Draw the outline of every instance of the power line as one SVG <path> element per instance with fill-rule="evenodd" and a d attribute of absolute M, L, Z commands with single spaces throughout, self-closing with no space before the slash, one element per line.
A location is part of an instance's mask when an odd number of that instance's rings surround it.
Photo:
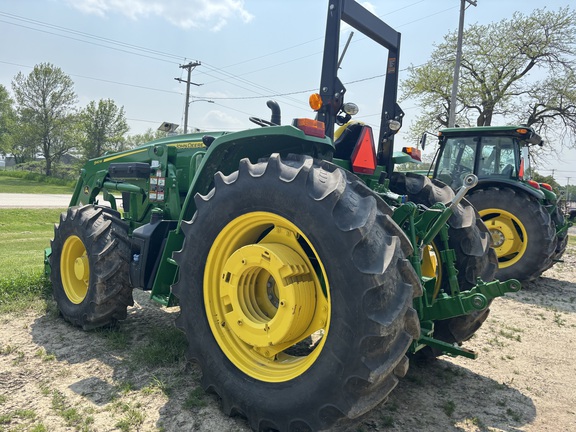
<path fill-rule="evenodd" d="M 164 51 L 160 51 L 92 34 L 40 21 L 5 12 L 0 11 L 0 16 L 4 16 L 11 19 L 20 21 L 37 26 L 49 28 L 60 32 L 73 34 L 84 38 L 97 40 L 105 43 L 106 45 L 72 37 L 40 29 L 3 20 L 0 21 L 32 30 L 38 31 L 73 40 L 107 48 L 164 62 L 175 63 L 164 59 L 180 60 L 186 57 Z M 232 74 L 222 69 L 252 61 L 302 46 L 323 38 L 321 37 L 305 42 L 237 63 L 223 68 L 219 68 L 215 66 L 210 66 L 213 72 L 223 74 L 229 79 L 240 80 L 249 85 L 268 91 L 274 91 L 242 78 L 238 75 Z M 321 54 L 321 51 L 312 54 L 283 62 L 243 74 L 244 75 L 280 66 L 284 64 Z M 420 0 L 387 13 L 379 16 L 386 16 L 413 6 L 423 2 L 425 0 Z M 411 24 L 452 9 L 452 7 L 427 16 L 401 25 L 400 27 Z M 225 79 L 203 72 L 219 81 L 230 82 Z M 109 45 L 117 45 L 123 48 L 117 48 Z M 134 51 L 141 51 L 146 53 L 145 55 Z M 293 100 L 300 104 L 300 101 Z M 244 88 L 249 91 L 253 91 L 246 88 Z M 202 74 L 201 70 L 198 75 Z M 367 38 L 362 38 L 359 41 Z"/>
<path fill-rule="evenodd" d="M 217 100 L 250 100 L 282 97 L 315 92 L 317 88 L 303 90 L 283 93 L 275 93 L 261 94 L 257 96 L 218 97 L 210 97 L 210 99 Z M 133 84 L 83 75 L 75 74 L 67 74 L 68 76 L 98 81 L 119 85 L 172 94 L 182 95 L 182 92 L 168 90 Z M 348 85 L 384 77 L 385 73 L 360 79 L 346 82 L 343 84 Z M 32 69 L 35 67 L 32 66 L 0 60 L 0 63 Z M 204 96 L 189 95 L 192 98 L 204 98 Z M 252 91 L 244 87 L 240 87 L 250 91 Z"/>
<path fill-rule="evenodd" d="M 90 44 L 110 49 L 117 51 L 135 55 L 142 57 L 174 64 L 176 62 L 166 60 L 156 57 L 149 55 L 141 54 L 136 52 L 110 46 L 93 42 L 60 34 L 19 24 L 18 24 L 3 20 L 0 20 L 2 22 L 12 25 L 36 31 L 61 37 L 68 39 Z"/>
<path fill-rule="evenodd" d="M 19 19 L 32 22 L 36 25 L 45 26 L 58 29 L 59 31 L 68 32 L 81 35 L 83 37 L 88 37 L 104 41 L 110 44 L 116 44 L 130 48 L 132 50 L 142 50 L 156 54 L 162 55 L 173 58 L 183 58 L 172 54 L 152 50 L 134 45 L 128 44 L 110 39 L 92 35 L 66 28 L 49 24 L 34 20 L 29 20 L 25 18 L 10 14 L 0 12 L 0 15 L 9 16 L 10 18 Z M 111 49 L 122 52 L 156 60 L 172 63 L 174 62 L 124 49 L 76 38 L 48 31 L 3 20 L 0 21 L 13 25 L 61 37 Z M 263 89 L 269 92 L 273 91 L 250 81 L 239 77 L 219 69 L 217 67 L 206 64 L 213 72 L 222 74 L 233 80 L 238 80 L 251 86 Z M 226 80 L 204 72 L 207 75 L 212 76 L 220 81 L 230 82 Z M 259 93 L 249 88 L 241 87 L 254 93 Z M 261 92 L 260 97 L 266 97 Z"/>
<path fill-rule="evenodd" d="M 67 75 L 75 77 L 97 81 L 109 83 L 119 85 L 131 87 L 153 91 L 174 94 L 182 95 L 184 93 L 174 91 L 156 88 L 128 83 L 111 80 L 75 74 L 67 74 Z M 16 63 L 5 61 L 0 60 L 0 63 L 5 64 L 21 67 L 32 69 L 34 69 L 34 66 L 24 65 Z"/>
<path fill-rule="evenodd" d="M 60 26 L 0 11 L 0 16 L 21 22 L 17 23 L 4 20 L 0 20 L 2 22 L 27 29 L 85 43 L 167 63 L 175 64 L 175 60 L 187 59 L 184 56 L 148 48 Z M 320 55 L 321 51 L 265 67 L 239 75 L 223 70 L 239 65 L 291 50 L 322 39 L 324 37 L 320 37 L 301 43 L 221 68 L 204 63 L 208 71 L 199 71 L 198 75 L 205 74 L 214 78 L 219 82 L 231 83 L 230 80 L 234 80 L 234 86 L 258 95 L 252 96 L 221 98 L 210 98 L 222 100 L 241 100 L 283 97 L 296 102 L 298 106 L 285 102 L 286 104 L 299 108 L 307 103 L 290 97 L 298 94 L 309 93 L 318 89 L 313 89 L 291 92 L 279 92 L 246 79 L 241 76 L 276 67 L 299 60 Z M 82 75 L 70 74 L 71 76 L 125 86 L 155 91 L 181 95 L 181 92 L 172 91 L 110 80 Z M 455 8 L 455 6 L 400 25 L 402 27 L 428 18 Z M 379 16 L 390 15 L 394 13 L 424 2 L 426 0 L 420 0 Z M 348 85 L 379 78 L 385 75 L 378 75 L 347 82 Z M 30 67 L 8 62 L 0 62 L 25 67 Z M 248 87 L 236 84 L 236 82 L 245 83 Z"/>
<path fill-rule="evenodd" d="M 183 56 L 169 53 L 163 50 L 161 51 L 112 39 L 101 36 L 88 33 L 69 28 L 56 25 L 53 24 L 24 17 L 13 14 L 0 11 L 0 16 L 4 16 L 8 18 L 24 22 L 42 27 L 46 27 L 66 33 L 70 33 L 81 36 L 86 38 L 93 39 L 116 45 L 157 55 L 164 57 L 172 58 L 176 60 L 181 60 Z M 18 25 L 16 24 L 5 21 L 3 21 L 15 25 Z"/>

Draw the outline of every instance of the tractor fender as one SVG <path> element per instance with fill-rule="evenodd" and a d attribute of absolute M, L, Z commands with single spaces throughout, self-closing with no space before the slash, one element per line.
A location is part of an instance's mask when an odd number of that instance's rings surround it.
<path fill-rule="evenodd" d="M 218 172 L 228 176 L 237 170 L 241 159 L 248 158 L 252 163 L 256 163 L 259 159 L 268 157 L 273 153 L 278 153 L 282 156 L 292 153 L 309 155 L 321 159 L 332 159 L 334 147 L 332 141 L 329 137 L 318 137 L 307 135 L 301 130 L 292 125 L 257 128 L 219 136 L 211 142 L 199 166 L 191 183 L 179 217 L 178 232 L 182 221 L 191 219 L 196 209 L 194 198 L 196 194 L 205 195 L 212 189 L 214 175 Z"/>
<path fill-rule="evenodd" d="M 538 200 L 542 201 L 547 199 L 547 197 L 543 191 L 532 187 L 528 185 L 517 180 L 507 179 L 500 179 L 496 180 L 488 178 L 479 178 L 478 183 L 471 191 L 472 192 L 479 189 L 485 189 L 491 187 L 500 187 L 505 186 L 513 189 L 517 189 L 522 191 L 532 196 Z"/>
<path fill-rule="evenodd" d="M 541 190 L 545 196 L 545 198 L 548 203 L 555 204 L 557 203 L 557 194 L 552 191 L 542 188 Z"/>

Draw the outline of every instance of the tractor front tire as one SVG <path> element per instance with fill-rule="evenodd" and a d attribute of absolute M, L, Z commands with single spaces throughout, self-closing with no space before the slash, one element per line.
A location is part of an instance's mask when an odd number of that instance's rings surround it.
<path fill-rule="evenodd" d="M 492 187 L 472 191 L 468 198 L 477 210 L 490 231 L 495 249 L 498 257 L 498 270 L 495 277 L 501 280 L 514 278 L 524 283 L 532 281 L 541 275 L 543 271 L 551 266 L 553 254 L 557 244 L 554 226 L 546 209 L 534 198 L 524 192 L 507 187 Z"/>
<path fill-rule="evenodd" d="M 463 199 L 456 207 L 453 214 L 448 221 L 449 248 L 454 250 L 456 258 L 455 266 L 458 271 L 457 277 L 459 286 L 462 291 L 470 289 L 476 285 L 478 277 L 487 282 L 493 281 L 497 266 L 496 254 L 490 246 L 490 234 L 474 208 L 467 200 Z M 393 192 L 403 195 L 407 195 L 410 201 L 429 207 L 438 202 L 448 204 L 454 197 L 454 193 L 450 187 L 441 181 L 430 179 L 424 176 L 413 173 L 402 173 L 396 172 L 391 175 L 390 187 Z M 471 338 L 480 327 L 489 315 L 489 307 L 479 311 L 474 311 L 467 315 L 436 321 L 435 326 L 434 337 L 446 342 L 459 344 Z M 439 236 L 433 241 L 433 249 L 436 253 L 438 264 L 437 284 L 438 289 L 450 294 L 451 290 L 447 278 L 442 270 L 443 264 L 439 253 L 443 247 Z M 440 352 L 426 348 L 426 355 L 439 356 Z"/>
<path fill-rule="evenodd" d="M 72 207 L 60 216 L 60 224 L 55 226 L 54 238 L 51 243 L 52 253 L 50 258 L 51 272 L 50 277 L 53 289 L 53 295 L 62 316 L 73 325 L 81 327 L 85 330 L 114 325 L 118 320 L 126 319 L 128 306 L 133 305 L 132 290 L 128 278 L 129 270 L 130 250 L 127 226 L 122 221 L 118 212 L 104 207 L 88 205 L 81 207 Z"/>
<path fill-rule="evenodd" d="M 179 266 L 179 279 L 172 288 L 182 307 L 176 325 L 186 333 L 189 344 L 188 358 L 197 362 L 203 370 L 203 388 L 220 396 L 225 413 L 245 415 L 254 430 L 306 431 L 337 430 L 383 401 L 407 371 L 408 361 L 406 353 L 413 339 L 419 338 L 419 321 L 412 306 L 413 298 L 421 293 L 419 280 L 405 257 L 411 253 L 410 243 L 391 218 L 392 210 L 355 176 L 329 163 L 298 155 L 282 158 L 274 153 L 268 160 L 253 164 L 247 158 L 241 161 L 238 171 L 226 176 L 218 172 L 214 178 L 214 188 L 205 196 L 195 195 L 196 212 L 190 221 L 181 225 L 185 237 L 182 249 L 173 256 Z"/>

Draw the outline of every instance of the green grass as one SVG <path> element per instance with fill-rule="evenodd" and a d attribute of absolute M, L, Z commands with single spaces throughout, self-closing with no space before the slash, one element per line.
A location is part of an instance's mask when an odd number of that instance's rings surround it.
<path fill-rule="evenodd" d="M 52 178 L 32 173 L 8 171 L 0 171 L 0 193 L 19 193 L 52 194 L 71 194 L 74 189 L 73 182 Z"/>
<path fill-rule="evenodd" d="M 136 431 L 140 430 L 141 427 L 144 422 L 146 415 L 140 410 L 141 406 L 138 404 L 132 406 L 126 403 L 121 403 L 116 406 L 116 410 L 125 416 L 119 421 L 114 426 L 124 432 Z"/>
<path fill-rule="evenodd" d="M 8 424 L 12 422 L 16 418 L 24 420 L 27 419 L 35 419 L 37 416 L 36 412 L 32 410 L 22 409 L 18 409 L 8 414 L 0 415 L 0 424 Z"/>
<path fill-rule="evenodd" d="M 54 224 L 59 222 L 60 213 L 65 209 L 0 209 L 0 268 L 5 269 L 1 272 L 3 276 L 7 274 L 6 269 L 10 269 L 22 273 L 36 272 L 43 269 L 43 251 L 49 245 L 54 233 Z"/>
<path fill-rule="evenodd" d="M 85 416 L 82 411 L 75 407 L 71 406 L 65 395 L 56 389 L 52 391 L 52 410 L 58 415 L 63 418 L 67 426 L 72 427 L 79 431 L 86 431 L 90 429 L 89 426 L 94 422 L 94 418 L 91 416 Z"/>
<path fill-rule="evenodd" d="M 452 417 L 456 407 L 454 402 L 450 400 L 446 401 L 442 404 L 442 409 L 444 412 L 448 417 Z"/>
<path fill-rule="evenodd" d="M 7 312 L 31 308 L 42 307 L 43 300 L 48 296 L 49 288 L 43 276 L 43 263 L 44 249 L 49 246 L 53 233 L 54 223 L 58 222 L 60 213 L 64 209 L 0 209 L 0 268 L 4 270 L 0 274 L 0 312 Z"/>
<path fill-rule="evenodd" d="M 51 296 L 51 287 L 41 271 L 32 273 L 26 274 L 14 274 L 2 275 L 0 278 L 0 313 L 15 312 L 26 310 L 46 311 L 47 307 L 46 300 Z"/>
<path fill-rule="evenodd" d="M 165 366 L 170 364 L 174 364 L 184 360 L 187 343 L 184 333 L 174 327 L 153 327 L 149 332 L 150 339 L 147 343 L 132 349 L 131 358 L 136 368 Z"/>
<path fill-rule="evenodd" d="M 190 391 L 182 406 L 188 410 L 192 410 L 203 407 L 207 405 L 206 397 L 206 393 L 204 391 L 201 387 L 197 387 Z"/>

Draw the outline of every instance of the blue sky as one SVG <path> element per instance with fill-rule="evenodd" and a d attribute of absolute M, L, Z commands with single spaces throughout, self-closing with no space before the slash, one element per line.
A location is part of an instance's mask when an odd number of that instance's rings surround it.
<path fill-rule="evenodd" d="M 237 130 L 256 126 L 248 121 L 249 116 L 269 118 L 269 111 L 264 102 L 272 96 L 281 104 L 284 124 L 293 118 L 313 115 L 307 102 L 310 91 L 316 91 L 319 83 L 327 0 L 163 0 L 0 0 L 0 83 L 11 90 L 10 82 L 18 72 L 29 73 L 35 64 L 49 62 L 59 67 L 72 78 L 82 107 L 92 100 L 110 98 L 124 108 L 132 133 L 141 133 L 149 128 L 156 129 L 163 120 L 183 125 L 185 85 L 173 78 L 186 78 L 182 65 L 194 60 L 202 63 L 192 72 L 192 81 L 203 85 L 191 88 L 194 102 L 190 104 L 189 126 L 204 129 Z M 448 31 L 457 30 L 460 0 L 372 0 L 363 4 L 402 34 L 400 69 L 425 62 L 434 47 Z M 359 119 L 375 125 L 378 121 L 383 83 L 382 78 L 366 79 L 382 74 L 387 52 L 357 33 L 342 65 L 341 78 L 344 82 L 360 81 L 347 86 L 347 100 L 356 102 L 360 108 Z M 553 10 L 573 4 L 573 0 L 477 0 L 478 7 L 468 7 L 465 23 L 488 23 L 508 18 L 518 9 L 528 14 L 536 8 L 548 7 Z M 566 156 L 567 164 L 554 162 L 555 176 L 561 184 L 576 183 L 576 150 Z M 414 102 L 406 101 L 401 105 L 406 113 L 404 129 L 408 127 L 420 109 Z M 408 145 L 406 133 L 401 130 L 396 146 Z M 552 162 L 548 166 L 540 168 L 541 173 L 550 174 Z"/>

